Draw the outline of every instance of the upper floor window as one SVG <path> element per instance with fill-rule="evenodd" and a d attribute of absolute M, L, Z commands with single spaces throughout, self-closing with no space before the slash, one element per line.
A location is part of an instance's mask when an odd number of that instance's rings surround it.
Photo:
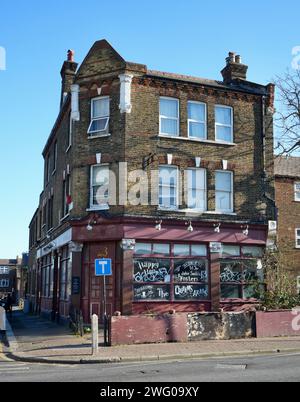
<path fill-rule="evenodd" d="M 57 153 L 58 151 L 57 140 L 54 145 L 53 158 L 53 174 L 56 170 L 57 166 Z"/>
<path fill-rule="evenodd" d="M 188 203 L 188 208 L 193 209 L 202 210 L 200 211 L 205 211 L 207 207 L 206 182 L 206 169 L 188 169 L 187 174 L 188 196 L 187 205 Z"/>
<path fill-rule="evenodd" d="M 296 201 L 300 202 L 300 182 L 296 182 L 294 186 L 295 190 L 295 201 Z"/>
<path fill-rule="evenodd" d="M 0 274 L 5 274 L 3 275 L 9 274 L 10 270 L 9 267 L 7 267 L 1 266 L 0 269 Z"/>
<path fill-rule="evenodd" d="M 232 172 L 216 171 L 215 176 L 215 196 L 216 208 L 215 206 L 217 212 L 229 213 L 233 212 L 233 176 Z"/>
<path fill-rule="evenodd" d="M 300 228 L 297 228 L 296 231 L 296 248 L 300 248 Z"/>
<path fill-rule="evenodd" d="M 70 211 L 71 199 L 71 179 L 70 174 L 66 174 L 65 178 L 63 181 L 63 202 L 62 206 L 63 218 L 67 216 L 68 215 Z"/>
<path fill-rule="evenodd" d="M 108 132 L 109 121 L 110 115 L 110 101 L 109 97 L 98 97 L 100 98 L 95 98 L 91 100 L 91 122 L 89 127 L 88 132 L 91 136 L 105 134 L 109 133 Z"/>
<path fill-rule="evenodd" d="M 49 155 L 46 159 L 46 183 L 49 183 L 50 179 L 50 175 L 51 161 L 50 156 Z"/>
<path fill-rule="evenodd" d="M 69 121 L 68 133 L 67 142 L 67 146 L 66 151 L 68 151 L 72 145 L 72 140 L 73 124 L 73 120 L 71 116 L 71 114 L 70 112 Z"/>
<path fill-rule="evenodd" d="M 107 209 L 109 206 L 109 165 L 95 165 L 91 167 L 91 178 L 90 201 L 90 207 L 94 209 Z"/>
<path fill-rule="evenodd" d="M 159 207 L 169 209 L 177 209 L 178 205 L 178 171 L 177 167 L 167 166 L 160 166 L 159 169 Z"/>
<path fill-rule="evenodd" d="M 203 103 L 192 101 L 188 101 L 188 136 L 192 138 L 203 139 L 207 139 L 206 116 L 206 105 Z"/>
<path fill-rule="evenodd" d="M 162 97 L 160 99 L 160 134 L 163 134 L 173 136 L 179 136 L 179 103 L 178 99 Z"/>
<path fill-rule="evenodd" d="M 225 106 L 216 105 L 215 108 L 215 133 L 216 141 L 230 142 L 231 144 L 233 141 L 233 110 L 231 107 Z"/>

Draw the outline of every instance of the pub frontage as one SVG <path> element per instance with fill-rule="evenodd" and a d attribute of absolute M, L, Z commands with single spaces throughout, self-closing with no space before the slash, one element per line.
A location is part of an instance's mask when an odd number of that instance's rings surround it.
<path fill-rule="evenodd" d="M 218 311 L 222 310 L 231 311 L 237 310 L 246 304 L 257 303 L 253 281 L 263 281 L 262 258 L 266 244 L 268 232 L 265 225 L 252 225 L 245 230 L 242 224 L 205 222 L 189 222 L 174 220 L 162 221 L 159 225 L 153 220 L 130 218 L 108 220 L 102 217 L 94 215 L 90 226 L 91 218 L 73 223 L 72 228 L 51 243 L 52 249 L 50 253 L 43 255 L 47 246 L 38 251 L 38 276 L 43 287 L 40 291 L 39 310 L 45 314 L 67 320 L 70 313 L 75 310 L 82 311 L 84 323 L 89 323 L 91 315 L 95 313 L 102 317 L 104 312 L 103 285 L 103 278 L 95 276 L 95 260 L 101 258 L 112 258 L 113 272 L 112 276 L 106 278 L 107 311 L 110 316 L 118 311 L 123 315 L 154 313 L 165 313 L 171 310 L 182 312 Z"/>

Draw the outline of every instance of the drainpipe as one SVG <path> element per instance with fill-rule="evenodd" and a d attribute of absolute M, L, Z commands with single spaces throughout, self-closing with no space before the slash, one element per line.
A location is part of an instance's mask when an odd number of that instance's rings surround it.
<path fill-rule="evenodd" d="M 266 181 L 267 177 L 266 164 L 266 133 L 265 116 L 266 98 L 264 94 L 262 97 L 261 107 L 262 123 L 262 137 L 263 145 L 262 143 L 263 151 L 263 197 L 273 204 L 275 221 L 276 219 L 277 221 L 278 211 L 276 205 L 276 201 L 267 194 L 266 189 Z"/>

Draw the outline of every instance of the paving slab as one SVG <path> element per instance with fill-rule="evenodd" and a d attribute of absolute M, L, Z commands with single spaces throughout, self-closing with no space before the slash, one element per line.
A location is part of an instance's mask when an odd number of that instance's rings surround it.
<path fill-rule="evenodd" d="M 300 337 L 272 338 L 257 339 L 253 338 L 249 339 L 205 341 L 182 343 L 174 343 L 131 345 L 105 347 L 103 343 L 103 334 L 100 330 L 99 343 L 99 351 L 96 356 L 91 354 L 91 335 L 81 337 L 74 335 L 68 327 L 60 325 L 36 316 L 29 316 L 17 311 L 11 321 L 12 330 L 8 332 L 8 338 L 13 347 L 4 348 L 5 355 L 11 359 L 28 362 L 73 364 L 86 363 L 109 363 L 162 360 L 174 360 L 229 356 L 276 353 L 300 353 Z"/>

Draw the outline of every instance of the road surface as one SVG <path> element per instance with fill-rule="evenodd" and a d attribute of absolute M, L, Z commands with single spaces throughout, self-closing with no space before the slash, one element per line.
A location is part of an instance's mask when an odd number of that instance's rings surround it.
<path fill-rule="evenodd" d="M 180 384 L 186 382 L 257 382 L 266 381 L 279 382 L 283 381 L 294 382 L 300 382 L 300 354 L 294 355 L 277 355 L 230 358 L 217 358 L 206 360 L 191 360 L 163 362 L 109 364 L 65 365 L 30 364 L 3 360 L 0 354 L 0 382 L 71 382 L 83 382 L 87 381 L 103 383 L 116 382 L 164 382 Z"/>

